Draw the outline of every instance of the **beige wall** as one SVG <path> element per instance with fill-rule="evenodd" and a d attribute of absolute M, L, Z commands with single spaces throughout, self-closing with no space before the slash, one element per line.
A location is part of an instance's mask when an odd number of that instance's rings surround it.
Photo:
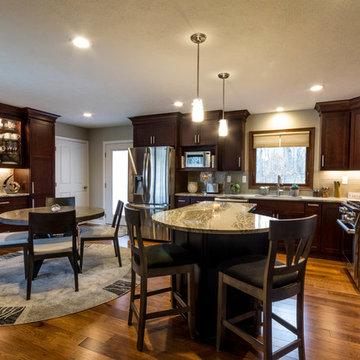
<path fill-rule="evenodd" d="M 103 142 L 108 141 L 127 140 L 132 141 L 133 136 L 132 131 L 132 125 L 128 126 L 123 126 L 103 128 L 89 129 L 89 149 L 90 191 L 90 206 L 96 206 L 103 207 Z"/>
<path fill-rule="evenodd" d="M 70 125 L 64 123 L 58 122 L 56 122 L 55 127 L 55 136 L 58 136 L 70 138 L 84 140 L 88 140 L 89 138 L 89 129 L 84 128 Z"/>

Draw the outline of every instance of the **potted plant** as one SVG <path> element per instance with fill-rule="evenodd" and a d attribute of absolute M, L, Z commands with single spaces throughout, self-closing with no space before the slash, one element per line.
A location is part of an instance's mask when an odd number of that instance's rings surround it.
<path fill-rule="evenodd" d="M 299 187 L 297 184 L 293 184 L 290 188 L 290 195 L 293 196 L 299 196 L 300 192 Z"/>
<path fill-rule="evenodd" d="M 233 181 L 230 185 L 230 189 L 232 193 L 236 193 L 236 194 L 240 192 L 240 185 L 238 181 Z"/>

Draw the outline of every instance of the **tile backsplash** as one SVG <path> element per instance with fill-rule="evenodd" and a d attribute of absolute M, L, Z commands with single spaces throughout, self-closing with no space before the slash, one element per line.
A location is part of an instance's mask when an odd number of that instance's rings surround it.
<path fill-rule="evenodd" d="M 313 189 L 319 189 L 322 187 L 329 187 L 329 196 L 334 196 L 334 181 L 340 181 L 340 191 L 341 197 L 347 197 L 349 192 L 360 192 L 360 171 L 315 171 L 314 176 L 314 182 Z M 258 189 L 248 189 L 248 171 L 238 172 L 212 172 L 212 177 L 207 181 L 221 184 L 221 191 L 225 193 L 230 193 L 230 182 L 227 182 L 227 177 L 231 175 L 231 181 L 238 181 L 241 187 L 241 193 L 258 193 Z M 199 186 L 198 191 L 201 192 L 205 190 L 205 186 L 200 177 L 201 172 L 188 172 L 188 181 L 197 181 Z M 312 196 L 312 191 L 301 191 L 301 194 L 305 196 Z M 347 184 L 342 184 L 343 177 L 347 178 Z M 246 183 L 242 183 L 243 176 L 246 176 Z"/>
<path fill-rule="evenodd" d="M 0 194 L 6 193 L 3 187 L 3 184 L 7 177 L 13 174 L 14 172 L 14 170 L 13 169 L 3 168 L 5 169 L 0 168 Z"/>

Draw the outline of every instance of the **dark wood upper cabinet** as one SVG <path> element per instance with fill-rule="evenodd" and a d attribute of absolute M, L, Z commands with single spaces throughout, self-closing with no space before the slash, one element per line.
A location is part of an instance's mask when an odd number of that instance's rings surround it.
<path fill-rule="evenodd" d="M 173 113 L 169 113 L 143 116 L 131 117 L 130 119 L 133 125 L 133 147 L 159 146 L 171 146 L 176 147 L 178 144 L 178 123 L 181 113 L 177 112 Z"/>
<path fill-rule="evenodd" d="M 320 170 L 360 170 L 360 97 L 348 100 L 333 101 L 317 103 L 314 108 L 319 112 L 321 120 L 321 139 Z"/>
<path fill-rule="evenodd" d="M 60 116 L 29 108 L 25 109 L 27 124 L 26 122 L 27 156 L 27 161 L 30 172 L 30 190 L 32 206 L 45 206 L 45 197 L 55 195 L 55 121 Z"/>
<path fill-rule="evenodd" d="M 205 111 L 204 121 L 200 123 L 194 123 L 191 118 L 191 114 L 187 114 L 183 115 L 180 124 L 180 146 L 184 147 L 191 146 L 215 146 L 218 141 L 218 121 L 221 116 L 221 111 Z"/>
<path fill-rule="evenodd" d="M 219 153 L 220 159 L 220 169 L 224 171 L 243 171 L 245 162 L 245 125 L 247 117 L 251 114 L 246 110 L 241 110 L 239 111 L 225 112 L 225 117 L 228 121 L 228 135 L 225 137 L 220 137 L 219 140 L 220 149 Z"/>
<path fill-rule="evenodd" d="M 360 170 L 360 109 L 353 109 L 351 115 L 350 140 L 350 170 Z"/>

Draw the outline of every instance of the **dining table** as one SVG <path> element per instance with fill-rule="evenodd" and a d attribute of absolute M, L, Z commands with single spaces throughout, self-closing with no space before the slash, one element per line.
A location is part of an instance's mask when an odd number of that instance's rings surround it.
<path fill-rule="evenodd" d="M 218 267 L 223 262 L 240 256 L 256 254 L 267 255 L 269 245 L 268 234 L 271 217 L 261 215 L 253 213 L 257 204 L 226 202 L 203 201 L 199 203 L 154 214 L 152 218 L 155 223 L 171 229 L 171 242 L 186 248 L 193 253 L 196 263 L 195 279 L 196 287 L 196 315 L 195 325 L 196 331 L 200 337 L 205 339 L 214 337 L 216 333 L 217 298 L 218 288 Z M 250 297 L 242 293 L 228 289 L 233 293 L 229 297 L 227 310 L 229 315 L 233 314 L 238 315 L 246 312 L 254 307 Z M 182 275 L 175 275 L 172 280 L 173 290 L 181 297 L 186 299 L 187 293 L 187 277 Z"/>
<path fill-rule="evenodd" d="M 9 225 L 28 226 L 28 218 L 30 212 L 43 213 L 50 213 L 54 212 L 51 207 L 34 207 L 32 208 L 28 208 L 18 209 L 0 213 L 0 222 Z M 75 210 L 76 216 L 76 222 L 78 223 L 95 219 L 100 218 L 104 216 L 104 209 L 102 208 L 86 206 L 61 206 L 57 212 L 64 212 L 76 209 Z"/>
<path fill-rule="evenodd" d="M 54 213 L 53 207 L 33 207 L 29 208 L 18 209 L 0 213 L 0 222 L 8 225 L 27 226 L 29 225 L 29 212 L 44 213 Z M 80 222 L 87 221 L 103 217 L 104 215 L 104 209 L 102 208 L 86 206 L 62 206 L 55 212 L 65 212 L 70 211 L 75 209 L 76 223 L 79 224 Z M 39 271 L 43 261 L 37 261 L 34 265 L 34 278 Z M 78 264 L 77 264 L 79 272 L 82 272 Z M 26 267 L 25 269 L 25 275 L 26 273 Z M 79 253 L 78 256 L 79 259 Z"/>

